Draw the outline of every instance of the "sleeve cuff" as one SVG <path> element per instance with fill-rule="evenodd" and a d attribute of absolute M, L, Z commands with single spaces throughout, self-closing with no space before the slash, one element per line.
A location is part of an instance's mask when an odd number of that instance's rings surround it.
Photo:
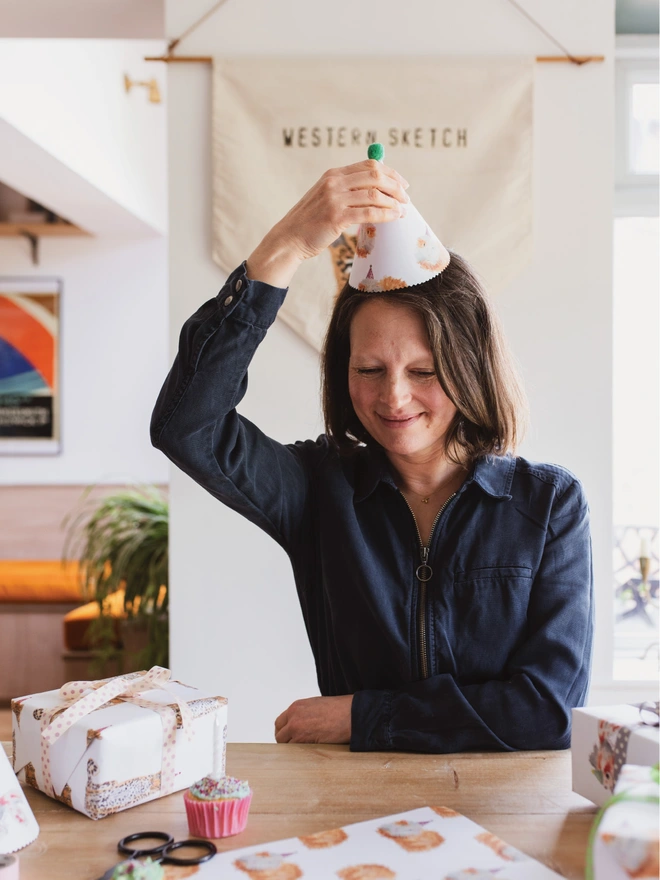
<path fill-rule="evenodd" d="M 356 692 L 353 697 L 351 715 L 351 736 L 350 747 L 351 751 L 365 751 L 392 750 L 392 742 L 390 726 L 392 711 L 393 691 L 368 690 Z"/>
<path fill-rule="evenodd" d="M 288 288 L 276 288 L 264 282 L 248 279 L 246 260 L 229 275 L 216 298 L 226 318 L 236 312 L 235 317 L 248 324 L 266 330 L 272 325 L 285 298 Z"/>

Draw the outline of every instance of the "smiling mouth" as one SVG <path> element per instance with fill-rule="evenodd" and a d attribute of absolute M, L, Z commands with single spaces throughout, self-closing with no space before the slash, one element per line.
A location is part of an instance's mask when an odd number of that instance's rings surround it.
<path fill-rule="evenodd" d="M 395 429 L 401 429 L 413 424 L 421 417 L 421 413 L 418 413 L 409 417 L 399 418 L 388 418 L 378 414 L 379 418 L 385 426 Z"/>

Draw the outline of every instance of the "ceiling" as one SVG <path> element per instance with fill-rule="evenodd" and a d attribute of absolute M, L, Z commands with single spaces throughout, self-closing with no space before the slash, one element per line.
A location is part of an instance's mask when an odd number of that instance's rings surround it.
<path fill-rule="evenodd" d="M 165 0 L 56 0 L 0 0 L 0 38 L 98 38 L 121 39 L 165 39 Z M 658 34 L 659 11 L 658 0 L 616 0 L 616 34 Z"/>
<path fill-rule="evenodd" d="M 163 39 L 165 35 L 164 10 L 164 0 L 56 0 L 0 0 L 0 38 L 91 38 L 122 39 Z"/>
<path fill-rule="evenodd" d="M 657 35 L 659 31 L 659 9 L 658 0 L 616 0 L 616 34 L 642 34 Z"/>

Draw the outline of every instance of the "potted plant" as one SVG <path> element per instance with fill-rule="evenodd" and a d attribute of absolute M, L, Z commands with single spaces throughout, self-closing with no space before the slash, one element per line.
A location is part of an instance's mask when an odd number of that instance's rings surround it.
<path fill-rule="evenodd" d="M 64 522 L 66 533 L 64 557 L 78 559 L 85 595 L 93 596 L 99 607 L 99 615 L 90 626 L 88 639 L 102 665 L 118 659 L 121 671 L 131 671 L 124 667 L 132 664 L 136 668 L 148 668 L 153 665 L 168 666 L 168 532 L 169 518 L 168 501 L 162 492 L 154 486 L 139 486 L 121 490 L 100 499 L 90 500 L 91 487 L 86 490 L 79 506 Z M 116 622 L 108 613 L 108 596 L 124 588 L 123 605 L 126 617 L 119 624 L 119 646 Z"/>

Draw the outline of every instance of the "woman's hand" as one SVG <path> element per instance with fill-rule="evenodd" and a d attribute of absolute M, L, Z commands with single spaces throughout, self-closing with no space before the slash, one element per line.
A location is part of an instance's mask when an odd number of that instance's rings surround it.
<path fill-rule="evenodd" d="M 314 697 L 296 701 L 275 720 L 275 738 L 278 743 L 349 743 L 351 735 L 351 710 L 353 695 L 331 697 Z"/>
<path fill-rule="evenodd" d="M 378 161 L 370 159 L 352 165 L 328 170 L 301 199 L 269 232 L 247 261 L 248 277 L 281 287 L 287 286 L 296 269 L 303 261 L 319 254 L 353 224 L 386 222 L 401 218 L 409 199 L 405 191 L 409 184 L 398 172 Z"/>

